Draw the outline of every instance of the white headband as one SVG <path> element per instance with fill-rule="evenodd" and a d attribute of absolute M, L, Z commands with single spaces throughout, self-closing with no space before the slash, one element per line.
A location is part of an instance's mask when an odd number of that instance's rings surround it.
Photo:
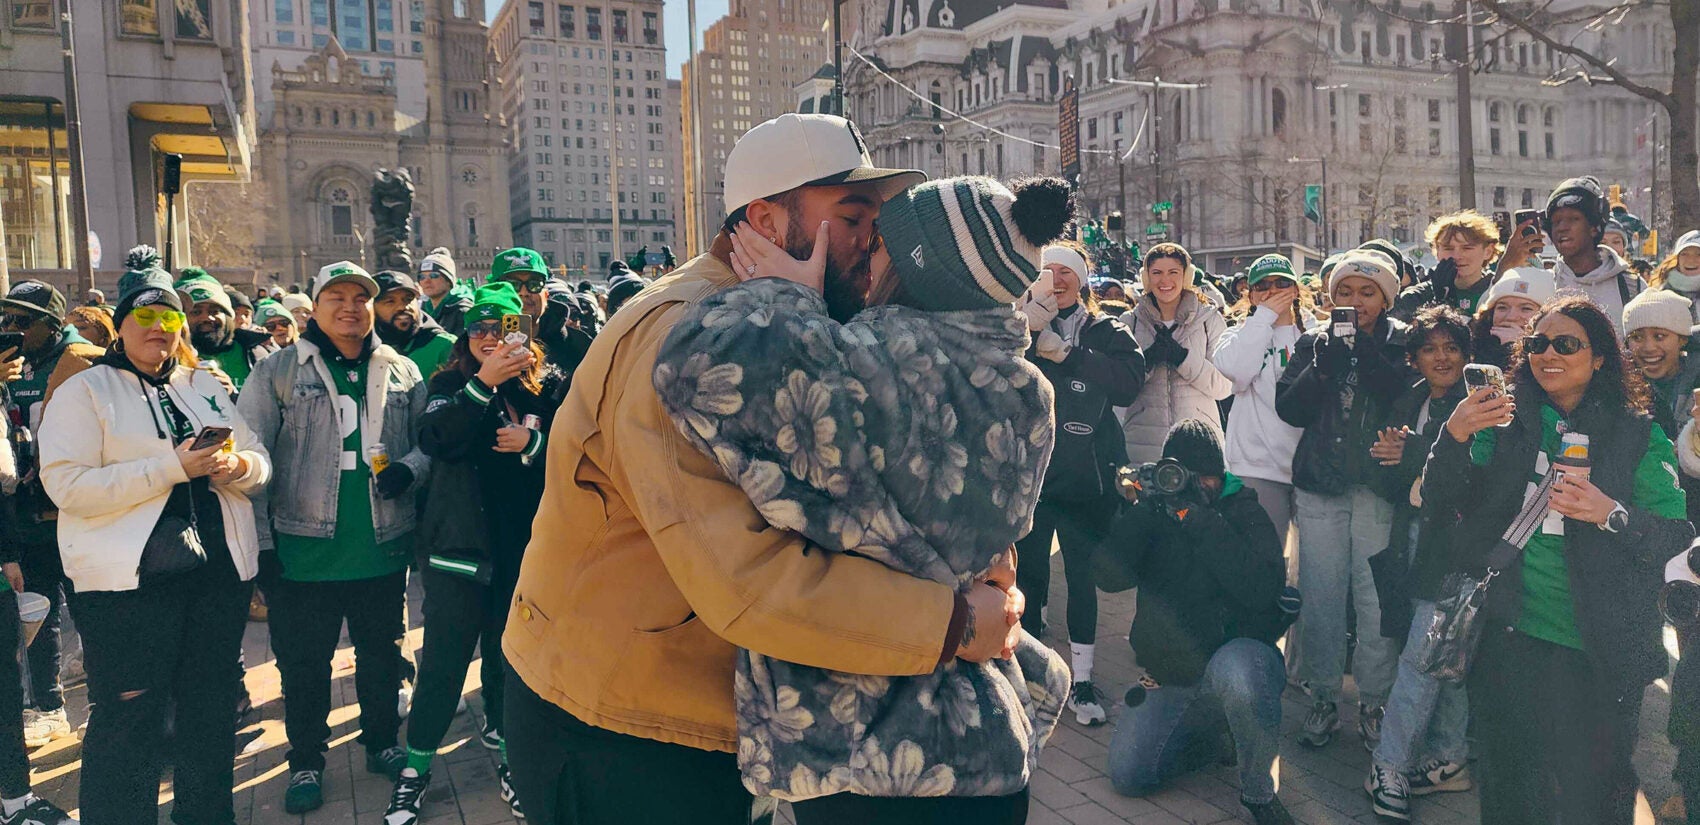
<path fill-rule="evenodd" d="M 1040 266 L 1041 270 L 1051 264 L 1056 264 L 1066 267 L 1075 273 L 1077 277 L 1083 279 L 1089 276 L 1088 267 L 1084 256 L 1070 247 L 1058 245 L 1052 245 L 1042 248 Z"/>

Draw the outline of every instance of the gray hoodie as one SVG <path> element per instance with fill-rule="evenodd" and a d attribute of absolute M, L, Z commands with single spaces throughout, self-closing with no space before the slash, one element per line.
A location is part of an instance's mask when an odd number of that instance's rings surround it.
<path fill-rule="evenodd" d="M 1561 258 L 1554 271 L 1557 287 L 1561 290 L 1572 289 L 1579 290 L 1594 300 L 1605 312 L 1620 336 L 1622 335 L 1622 316 L 1624 305 L 1644 289 L 1644 284 L 1634 274 L 1629 272 L 1626 265 L 1613 249 L 1602 245 L 1597 248 L 1601 264 L 1590 272 L 1577 276 Z"/>

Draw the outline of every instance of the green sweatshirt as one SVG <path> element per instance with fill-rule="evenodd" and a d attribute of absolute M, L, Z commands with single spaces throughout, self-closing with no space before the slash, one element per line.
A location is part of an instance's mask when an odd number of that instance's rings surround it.
<path fill-rule="evenodd" d="M 1551 513 L 1526 544 L 1522 558 L 1523 607 L 1516 629 L 1536 638 L 1579 650 L 1584 649 L 1576 621 L 1564 551 L 1564 520 L 1555 513 Z M 1673 447 L 1660 426 L 1653 424 L 1647 452 L 1642 456 L 1634 474 L 1634 491 L 1631 504 L 1662 518 L 1686 518 L 1686 496 L 1675 482 L 1677 462 Z M 1530 468 L 1530 484 L 1539 484 L 1553 456 L 1559 453 L 1562 438 L 1557 427 L 1563 416 L 1551 405 L 1542 406 L 1542 440 L 1535 466 Z M 1483 467 L 1491 461 L 1497 441 L 1497 431 L 1491 428 L 1476 434 L 1471 447 L 1472 463 Z"/>

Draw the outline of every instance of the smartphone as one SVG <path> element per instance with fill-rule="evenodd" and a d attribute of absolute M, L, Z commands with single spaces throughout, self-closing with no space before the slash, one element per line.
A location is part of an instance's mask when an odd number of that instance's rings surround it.
<path fill-rule="evenodd" d="M 1355 337 L 1357 330 L 1357 311 L 1355 307 L 1334 307 L 1330 313 L 1331 335 L 1337 338 L 1348 339 Z"/>
<path fill-rule="evenodd" d="M 519 314 L 506 314 L 502 316 L 502 329 L 505 339 L 516 332 L 524 335 L 526 340 L 533 338 L 534 324 L 532 317 L 527 314 L 521 313 Z"/>
<path fill-rule="evenodd" d="M 1486 364 L 1471 363 L 1464 366 L 1463 375 L 1468 391 L 1473 393 L 1483 388 L 1488 388 L 1492 390 L 1491 398 L 1503 397 L 1508 394 L 1508 388 L 1503 370 L 1497 366 Z M 1496 425 L 1500 427 L 1509 426 L 1509 421 Z"/>
<path fill-rule="evenodd" d="M 1525 231 L 1525 235 L 1532 234 L 1538 234 L 1543 231 L 1544 219 L 1544 214 L 1542 210 L 1532 209 L 1526 209 L 1515 212 L 1513 225 L 1519 227 L 1532 222 L 1533 226 Z"/>
<path fill-rule="evenodd" d="M 0 332 L 0 353 L 4 353 L 10 350 L 21 350 L 24 339 L 24 333 L 20 332 Z"/>
<path fill-rule="evenodd" d="M 200 431 L 191 445 L 190 450 L 203 450 L 207 448 L 224 444 L 230 437 L 233 431 L 231 427 L 207 426 Z"/>
<path fill-rule="evenodd" d="M 1517 225 L 1513 223 L 1511 213 L 1507 211 L 1494 211 L 1492 218 L 1497 227 L 1499 242 L 1503 245 L 1510 240 L 1512 232 Z"/>

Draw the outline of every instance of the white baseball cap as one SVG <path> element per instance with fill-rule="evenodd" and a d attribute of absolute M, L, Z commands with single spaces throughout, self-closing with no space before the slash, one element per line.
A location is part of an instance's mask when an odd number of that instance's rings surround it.
<path fill-rule="evenodd" d="M 320 295 L 323 289 L 333 284 L 345 282 L 354 282 L 360 284 L 370 296 L 375 298 L 379 293 L 379 287 L 374 278 L 362 267 L 357 264 L 344 260 L 322 267 L 312 283 L 311 294 L 315 299 Z"/>
<path fill-rule="evenodd" d="M 875 168 L 861 133 L 851 121 L 834 115 L 787 113 L 757 125 L 739 139 L 725 161 L 724 194 L 727 215 L 755 201 L 808 185 L 834 185 L 863 182 L 877 182 L 883 200 L 927 179 L 922 171 Z"/>
<path fill-rule="evenodd" d="M 1700 248 L 1700 230 L 1692 230 L 1679 237 L 1672 252 L 1673 256 L 1686 248 Z"/>

